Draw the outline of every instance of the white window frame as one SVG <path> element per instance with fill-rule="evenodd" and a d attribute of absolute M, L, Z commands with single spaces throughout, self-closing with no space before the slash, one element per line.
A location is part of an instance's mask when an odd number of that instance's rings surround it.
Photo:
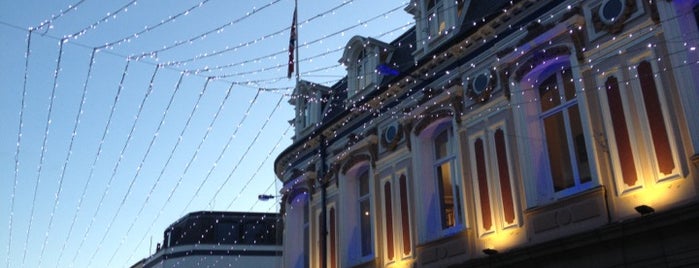
<path fill-rule="evenodd" d="M 374 187 L 373 170 L 368 161 L 363 161 L 352 166 L 346 173 L 341 175 L 340 184 L 341 203 L 343 206 L 343 210 L 342 214 L 336 215 L 341 224 L 338 225 L 339 241 L 342 245 L 341 249 L 343 254 L 338 256 L 340 263 L 351 266 L 371 261 L 375 258 L 377 246 L 376 231 L 376 220 L 374 204 L 376 195 Z M 362 257 L 362 246 L 361 214 L 361 209 L 360 204 L 361 200 L 368 200 L 370 209 L 370 229 L 369 231 L 371 243 L 370 254 Z M 359 177 L 363 172 L 367 172 L 369 191 L 368 195 L 363 198 L 359 197 Z"/>
<path fill-rule="evenodd" d="M 600 87 L 600 105 L 604 114 L 611 113 L 608 106 L 609 98 L 605 86 L 608 78 L 613 77 L 617 79 L 623 107 L 634 165 L 638 181 L 633 186 L 629 186 L 624 182 L 621 167 L 621 161 L 617 147 L 613 123 L 608 115 L 604 117 L 604 124 L 606 131 L 607 145 L 611 156 L 612 170 L 619 195 L 625 195 L 648 185 L 676 179 L 682 177 L 682 166 L 679 157 L 677 144 L 669 111 L 669 105 L 663 85 L 658 75 L 654 75 L 654 80 L 659 100 L 673 160 L 675 166 L 671 173 L 666 175 L 658 171 L 658 163 L 656 163 L 656 155 L 641 89 L 640 81 L 637 71 L 638 64 L 646 60 L 655 74 L 659 68 L 654 60 L 656 56 L 650 51 L 629 58 L 626 63 L 630 67 L 626 70 L 614 68 L 601 73 L 597 77 L 597 82 Z"/>
<path fill-rule="evenodd" d="M 381 224 L 383 239 L 384 260 L 384 263 L 389 264 L 402 260 L 408 259 L 412 257 L 414 252 L 412 232 L 412 228 L 413 224 L 411 219 L 412 215 L 412 211 L 410 207 L 410 191 L 409 178 L 407 169 L 400 169 L 392 174 L 381 179 L 380 185 L 381 209 L 383 212 L 383 220 Z M 394 256 L 393 260 L 388 258 L 388 243 L 385 238 L 387 231 L 386 219 L 388 216 L 385 210 L 386 206 L 386 198 L 384 188 L 386 183 L 390 183 L 391 194 L 390 198 L 392 206 L 391 214 L 392 218 L 393 242 Z M 404 253 L 404 242 L 407 238 L 403 236 L 404 230 L 402 219 L 402 214 L 403 210 L 401 202 L 400 188 L 399 186 L 401 176 L 405 176 L 406 192 L 407 196 L 405 196 L 408 208 L 406 209 L 409 227 L 407 240 L 411 243 L 409 255 Z"/>
<path fill-rule="evenodd" d="M 411 179 L 416 186 L 416 198 L 421 201 L 414 204 L 417 214 L 416 219 L 419 221 L 415 223 L 417 230 L 417 239 L 416 243 L 421 244 L 454 235 L 462 231 L 466 228 L 465 224 L 464 201 L 464 189 L 461 177 L 460 168 L 460 163 L 458 160 L 458 136 L 454 134 L 454 121 L 452 117 L 447 117 L 434 121 L 422 131 L 415 140 L 418 154 L 415 159 L 414 172 L 415 176 Z M 442 214 L 439 202 L 439 185 L 436 175 L 434 145 L 434 139 L 445 127 L 449 133 L 449 144 L 448 148 L 451 150 L 449 159 L 442 159 L 441 163 L 445 163 L 444 160 L 448 160 L 451 165 L 452 179 L 452 185 L 455 185 L 458 193 L 459 201 L 455 201 L 455 218 L 456 224 L 450 228 L 442 229 Z M 437 213 L 433 212 L 436 208 Z"/>
<path fill-rule="evenodd" d="M 494 135 L 497 130 L 502 130 L 506 138 L 509 134 L 506 127 L 505 120 L 500 120 L 490 124 L 487 120 L 482 120 L 469 126 L 469 129 L 477 129 L 468 137 L 468 143 L 471 172 L 471 179 L 473 184 L 476 213 L 477 217 L 478 233 L 480 237 L 484 237 L 512 227 L 518 226 L 521 222 L 519 211 L 519 203 L 516 197 L 512 163 L 511 150 L 507 138 L 505 140 L 505 156 L 507 160 L 507 166 L 509 174 L 510 192 L 513 204 L 513 208 L 514 218 L 513 222 L 508 224 L 505 220 L 505 214 L 500 179 L 498 164 L 498 158 Z M 486 169 L 486 176 L 491 212 L 491 220 L 492 224 L 490 229 L 483 229 L 483 213 L 481 209 L 481 204 L 476 157 L 476 153 L 474 145 L 475 141 L 480 138 L 482 140 L 484 148 L 484 158 Z"/>
<path fill-rule="evenodd" d="M 581 193 L 600 185 L 596 159 L 594 156 L 598 154 L 594 145 L 592 126 L 590 122 L 586 94 L 581 94 L 584 90 L 583 80 L 579 69 L 579 65 L 574 55 L 554 56 L 525 73 L 521 77 L 511 81 L 516 87 L 512 95 L 514 103 L 522 103 L 515 107 L 514 115 L 516 119 L 515 125 L 527 142 L 517 142 L 518 150 L 523 153 L 517 155 L 525 179 L 523 183 L 527 209 L 553 203 L 562 198 Z M 545 136 L 544 124 L 541 118 L 541 108 L 538 89 L 540 85 L 550 74 L 551 70 L 561 70 L 562 67 L 571 69 L 575 87 L 577 104 L 590 170 L 590 181 L 575 187 L 556 192 L 554 187 Z"/>

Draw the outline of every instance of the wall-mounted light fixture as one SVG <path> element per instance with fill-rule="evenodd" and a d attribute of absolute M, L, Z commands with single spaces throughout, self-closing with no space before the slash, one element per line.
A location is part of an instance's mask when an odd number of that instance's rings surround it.
<path fill-rule="evenodd" d="M 636 206 L 635 209 L 637 212 L 643 216 L 645 216 L 647 215 L 655 212 L 655 210 L 651 207 L 647 205 L 638 205 L 640 206 Z"/>
<path fill-rule="evenodd" d="M 490 248 L 486 248 L 482 250 L 484 254 L 487 254 L 485 255 L 491 256 L 496 254 L 499 252 L 495 249 Z"/>

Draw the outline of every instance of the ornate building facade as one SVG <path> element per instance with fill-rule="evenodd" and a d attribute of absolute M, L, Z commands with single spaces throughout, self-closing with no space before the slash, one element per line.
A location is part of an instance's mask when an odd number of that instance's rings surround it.
<path fill-rule="evenodd" d="M 290 103 L 296 108 L 294 143 L 276 158 L 275 173 L 283 183 L 284 267 L 493 267 L 504 266 L 571 267 L 664 266 L 699 265 L 699 197 L 699 50 L 699 0 L 630 0 L 572 1 L 501 0 L 479 1 L 414 0 L 404 9 L 415 17 L 416 25 L 391 43 L 360 36 L 350 38 L 340 62 L 347 67 L 347 77 L 330 87 L 301 80 Z"/>

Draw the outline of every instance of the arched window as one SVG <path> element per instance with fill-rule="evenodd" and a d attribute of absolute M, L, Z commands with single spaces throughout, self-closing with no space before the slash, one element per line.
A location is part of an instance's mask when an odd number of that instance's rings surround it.
<path fill-rule="evenodd" d="M 537 87 L 541 109 L 540 118 L 543 124 L 551 178 L 555 192 L 560 192 L 577 187 L 592 180 L 587 153 L 587 147 L 580 118 L 580 113 L 577 101 L 575 84 L 573 80 L 571 68 L 565 68 L 549 75 Z"/>
<path fill-rule="evenodd" d="M 431 122 L 419 133 L 417 150 L 419 154 L 416 164 L 419 180 L 415 180 L 417 193 L 417 197 L 421 202 L 416 203 L 419 211 L 418 216 L 420 222 L 418 235 L 421 243 L 430 241 L 455 234 L 463 229 L 462 194 L 462 183 L 458 171 L 457 155 L 459 146 L 453 131 L 452 118 L 448 116 Z"/>
<path fill-rule="evenodd" d="M 343 256 L 342 263 L 346 265 L 356 265 L 370 260 L 374 258 L 374 226 L 373 189 L 372 174 L 368 160 L 362 160 L 358 162 L 352 162 L 350 167 L 344 172 L 344 176 L 341 180 L 342 204 L 343 213 L 340 215 L 342 223 L 340 231 L 343 239 L 341 240 L 344 246 L 340 248 L 345 252 L 340 256 Z M 364 155 L 357 158 L 364 159 Z"/>
<path fill-rule="evenodd" d="M 309 213 L 308 194 L 306 190 L 295 193 L 291 198 L 286 206 L 284 241 L 294 241 L 293 244 L 289 243 L 284 244 L 284 257 L 286 266 L 298 268 L 309 266 L 308 257 L 310 251 L 309 244 Z M 302 246 L 298 246 L 302 242 Z"/>
<path fill-rule="evenodd" d="M 522 136 L 524 157 L 526 195 L 528 200 L 527 205 L 532 206 L 542 205 L 587 190 L 598 184 L 598 180 L 593 179 L 594 160 L 590 162 L 592 149 L 591 123 L 586 120 L 587 110 L 582 92 L 578 87 L 577 69 L 570 64 L 576 59 L 571 56 L 569 47 L 557 46 L 540 50 L 520 64 L 520 68 L 516 70 L 515 78 L 519 81 L 519 92 L 514 94 L 515 102 L 522 103 L 515 114 L 521 119 L 524 132 Z"/>

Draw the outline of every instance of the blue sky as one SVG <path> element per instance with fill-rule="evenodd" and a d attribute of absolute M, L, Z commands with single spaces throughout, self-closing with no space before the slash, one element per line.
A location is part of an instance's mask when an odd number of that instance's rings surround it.
<path fill-rule="evenodd" d="M 294 0 L 244 1 L 203 0 L 185 1 L 98 1 L 94 0 L 52 1 L 0 1 L 0 4 L 0 198 L 0 222 L 7 224 L 0 232 L 0 262 L 6 267 L 127 267 L 147 255 L 161 238 L 163 229 L 188 212 L 201 210 L 276 211 L 275 202 L 257 202 L 257 194 L 274 194 L 278 189 L 272 165 L 276 156 L 290 144 L 293 131 L 287 122 L 293 117 L 292 107 L 288 103 L 293 81 L 286 78 L 288 39 Z M 411 26 L 412 19 L 403 9 L 406 1 L 343 1 L 299 0 L 299 36 L 302 79 L 331 84 L 346 73 L 338 63 L 344 45 L 354 35 L 370 36 L 389 42 Z"/>

